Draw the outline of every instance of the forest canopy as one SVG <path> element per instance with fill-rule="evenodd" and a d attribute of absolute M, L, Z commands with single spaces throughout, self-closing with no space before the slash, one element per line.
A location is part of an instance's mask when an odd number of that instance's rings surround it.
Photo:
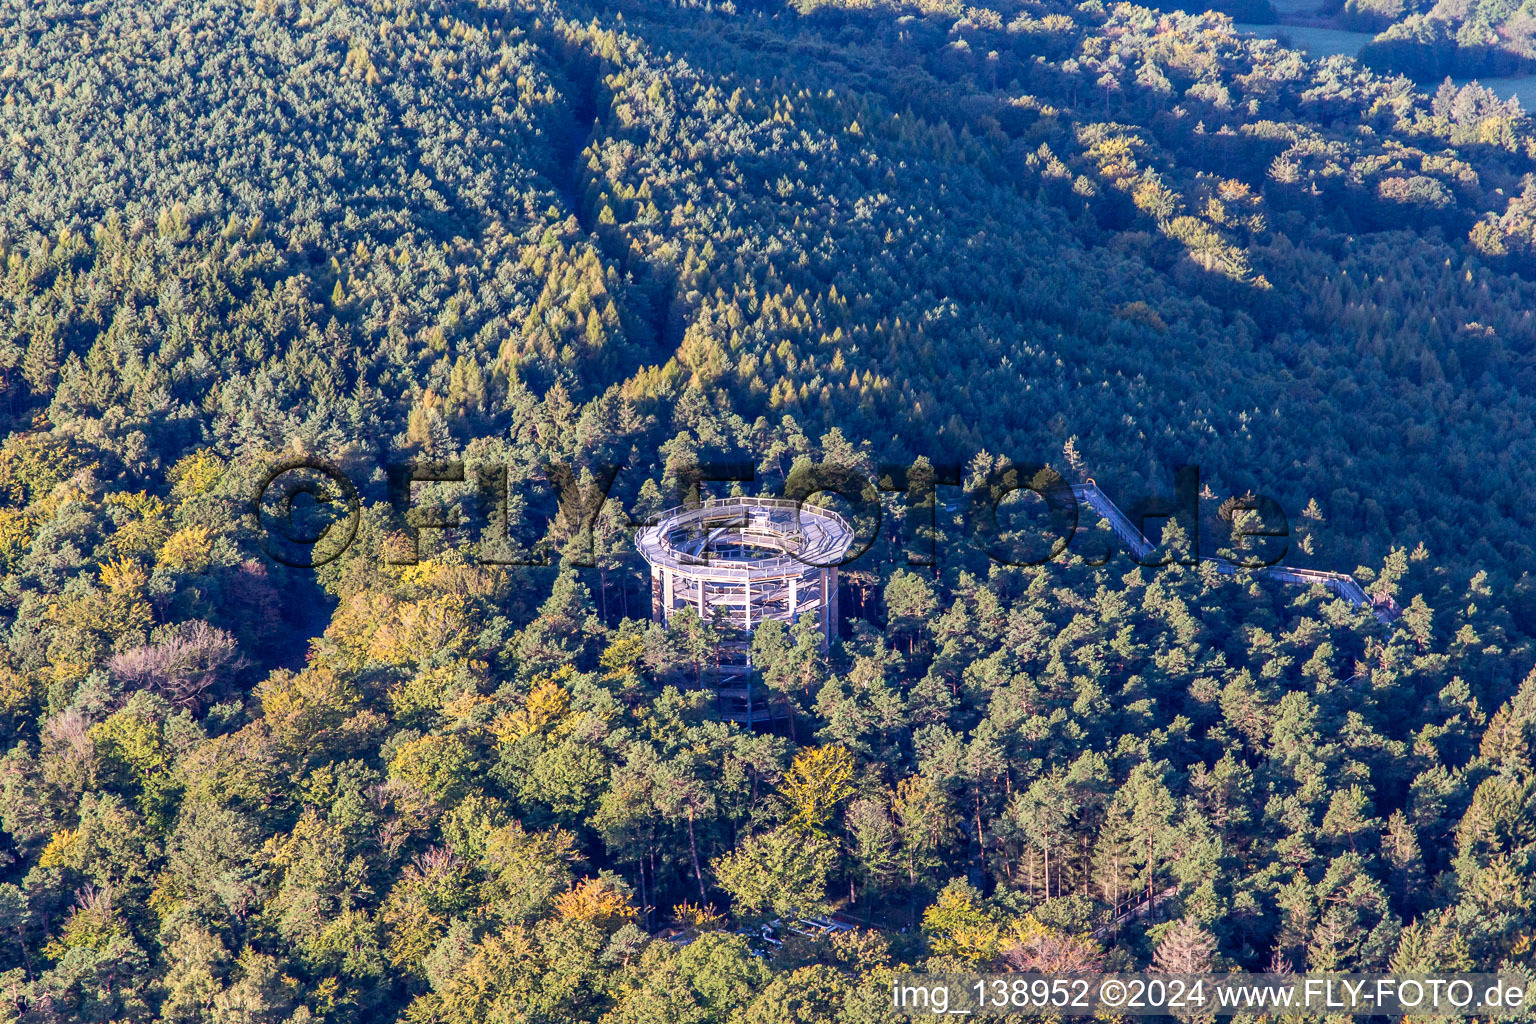
<path fill-rule="evenodd" d="M 4 1022 L 896 1021 L 885 987 L 896 970 L 1219 969 L 1532 971 L 1536 913 L 1536 513 L 1526 468 L 1536 463 L 1536 123 L 1476 85 L 1438 90 L 1236 35 L 1227 16 L 1088 2 L 707 4 L 422 0 L 91 0 L 0 9 L 0 973 Z M 1002 566 L 967 544 L 951 490 L 925 512 L 893 485 L 881 539 L 843 574 L 844 614 L 825 648 L 809 620 L 765 624 L 752 637 L 751 693 L 774 711 L 771 731 L 726 720 L 709 681 L 726 635 L 697 614 L 658 623 L 631 526 L 678 499 L 707 461 L 750 464 L 751 480 L 704 482 L 701 494 L 778 494 L 819 466 L 878 482 L 889 464 L 981 489 L 1011 460 L 1128 498 L 1173 494 L 1176 465 L 1198 465 L 1201 547 L 1240 547 L 1234 502 L 1262 493 L 1291 521 L 1286 565 L 1346 571 L 1401 612 L 1395 619 L 1251 573 L 1065 554 L 1042 566 Z M 248 511 L 265 473 L 296 457 L 339 466 L 360 492 L 356 542 L 314 571 L 273 561 Z M 388 467 L 458 461 L 470 472 L 411 492 L 420 515 L 465 524 L 402 565 Z M 582 490 L 622 466 L 588 523 L 568 514 L 553 466 Z M 796 937 L 784 925 L 836 912 L 850 930 Z M 489 525 L 473 477 L 484 470 L 508 496 Z M 507 539 L 548 565 L 496 564 Z"/>

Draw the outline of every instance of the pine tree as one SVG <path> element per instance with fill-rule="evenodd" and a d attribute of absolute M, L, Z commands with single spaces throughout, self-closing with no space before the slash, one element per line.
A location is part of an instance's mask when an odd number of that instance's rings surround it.
<path fill-rule="evenodd" d="M 1516 773 L 1527 773 L 1531 770 L 1532 760 L 1531 747 L 1536 738 L 1536 672 L 1531 672 L 1522 683 L 1514 698 L 1499 709 L 1487 726 L 1481 742 L 1480 756 L 1488 765 Z"/>
<path fill-rule="evenodd" d="M 1112 911 L 1118 911 L 1129 897 L 1136 893 L 1138 840 L 1131 827 L 1129 810 L 1123 802 L 1111 803 L 1095 844 L 1092 865 L 1094 887 L 1102 899 L 1109 904 Z"/>
<path fill-rule="evenodd" d="M 1082 476 L 1086 473 L 1086 466 L 1077 448 L 1077 435 L 1073 435 L 1066 440 L 1063 449 L 1063 454 L 1069 468 L 1075 475 Z"/>
<path fill-rule="evenodd" d="M 50 316 L 45 316 L 38 321 L 26 350 L 22 365 L 22 373 L 36 395 L 46 396 L 53 390 L 62 361 L 62 343 L 56 321 Z"/>
<path fill-rule="evenodd" d="M 1390 889 L 1400 908 L 1410 911 L 1421 904 L 1423 895 L 1424 869 L 1422 855 L 1417 835 L 1402 811 L 1398 810 L 1391 815 L 1382 834 L 1382 855 L 1389 868 L 1388 878 Z"/>
<path fill-rule="evenodd" d="M 1376 830 L 1379 825 L 1379 819 L 1368 816 L 1369 800 L 1360 786 L 1351 786 L 1346 789 L 1337 790 L 1333 793 L 1322 823 L 1321 834 L 1340 846 L 1346 846 L 1352 850 L 1358 849 L 1359 842 L 1363 836 Z"/>
<path fill-rule="evenodd" d="M 1173 925 L 1157 945 L 1153 960 L 1155 966 L 1158 971 L 1169 974 L 1202 974 L 1210 971 L 1217 949 L 1216 937 L 1192 918 L 1186 917 Z"/>

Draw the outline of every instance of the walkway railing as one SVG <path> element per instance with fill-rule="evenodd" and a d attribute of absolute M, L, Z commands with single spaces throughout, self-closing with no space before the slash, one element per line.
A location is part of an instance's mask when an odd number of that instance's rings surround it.
<path fill-rule="evenodd" d="M 1355 608 L 1369 607 L 1380 622 L 1390 622 L 1400 614 L 1396 604 L 1389 599 L 1379 601 L 1371 598 L 1351 574 L 1281 566 L 1268 566 L 1251 570 L 1280 582 L 1298 585 L 1320 585 Z M 1069 485 L 1074 499 L 1098 513 L 1138 559 L 1145 558 L 1156 547 L 1091 479 L 1087 483 Z M 1227 559 L 1216 556 L 1202 556 L 1201 561 L 1212 564 L 1224 575 L 1234 575 L 1241 567 Z"/>

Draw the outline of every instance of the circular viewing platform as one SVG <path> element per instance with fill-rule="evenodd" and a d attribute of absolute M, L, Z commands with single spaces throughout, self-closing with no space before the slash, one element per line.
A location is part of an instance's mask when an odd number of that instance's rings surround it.
<path fill-rule="evenodd" d="M 734 497 L 677 507 L 657 515 L 637 536 L 637 547 L 651 568 L 654 621 L 667 623 L 684 607 L 722 630 L 721 675 L 742 674 L 750 669 L 750 633 L 764 621 L 795 622 L 808 613 L 816 617 L 825 647 L 837 630 L 838 565 L 854 541 L 854 531 L 845 519 L 834 511 L 785 499 Z"/>
<path fill-rule="evenodd" d="M 835 568 L 853 542 L 853 530 L 842 516 L 830 510 L 783 499 L 740 497 L 710 500 L 696 506 L 679 506 L 659 514 L 636 538 L 640 553 L 652 567 L 673 569 L 706 578 L 737 581 L 779 578 L 809 569 Z"/>

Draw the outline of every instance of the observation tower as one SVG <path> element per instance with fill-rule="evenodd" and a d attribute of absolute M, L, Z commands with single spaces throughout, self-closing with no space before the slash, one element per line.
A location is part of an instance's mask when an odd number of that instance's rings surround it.
<path fill-rule="evenodd" d="M 764 621 L 794 622 L 807 613 L 816 615 L 824 650 L 838 628 L 838 564 L 853 541 L 854 531 L 843 517 L 832 511 L 785 499 L 735 497 L 676 507 L 659 514 L 637 536 L 638 549 L 651 568 L 653 621 L 665 624 L 682 608 L 692 608 L 704 621 L 722 628 L 719 672 L 722 698 L 733 680 L 744 693 L 750 666 L 750 641 L 753 630 Z"/>

